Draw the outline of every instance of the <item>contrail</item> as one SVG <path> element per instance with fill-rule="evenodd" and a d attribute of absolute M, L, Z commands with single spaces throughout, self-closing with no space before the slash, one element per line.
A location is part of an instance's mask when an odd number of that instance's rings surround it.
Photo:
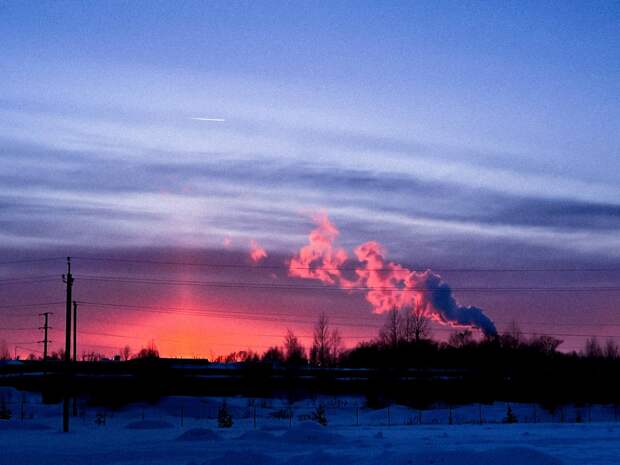
<path fill-rule="evenodd" d="M 222 118 L 215 118 L 197 117 L 192 117 L 191 120 L 201 121 L 212 122 L 225 122 L 226 120 Z"/>

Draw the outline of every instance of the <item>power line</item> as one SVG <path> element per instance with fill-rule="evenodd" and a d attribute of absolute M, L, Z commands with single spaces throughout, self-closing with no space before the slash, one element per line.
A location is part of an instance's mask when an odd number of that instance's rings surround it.
<path fill-rule="evenodd" d="M 106 307 L 130 308 L 138 310 L 164 310 L 168 313 L 182 312 L 185 314 L 197 316 L 210 316 L 214 314 L 250 316 L 272 316 L 276 318 L 286 317 L 299 318 L 304 316 L 296 313 L 278 312 L 254 312 L 229 310 L 223 311 L 198 309 L 189 307 L 167 306 L 135 305 L 107 302 L 78 301 L 89 306 Z M 597 327 L 602 326 L 620 326 L 620 323 L 613 323 L 599 322 L 595 323 L 579 322 L 572 323 L 566 322 L 522 321 L 518 321 L 514 319 L 504 320 L 494 318 L 494 322 L 498 324 L 516 322 L 520 324 L 535 325 L 566 326 L 576 326 L 578 327 L 589 326 Z M 17 305 L 9 307 L 0 307 L 9 309 L 14 308 L 25 308 L 35 306 L 45 306 L 62 304 L 64 302 L 48 302 L 48 303 Z M 359 315 L 354 316 L 357 321 L 361 320 L 376 321 L 376 317 Z M 109 323 L 113 323 L 107 319 L 91 316 L 90 319 Z M 37 315 L 12 315 L 9 317 L 33 318 Z M 332 319 L 342 319 L 349 320 L 349 316 L 331 316 Z M 22 328 L 13 328 L 5 327 L 0 330 L 21 330 Z M 143 327 L 158 327 L 154 325 L 133 325 Z M 25 330 L 34 328 L 23 328 Z"/>
<path fill-rule="evenodd" d="M 39 353 L 43 354 L 43 351 L 36 349 L 25 347 L 23 347 L 19 345 L 15 345 L 15 347 L 24 351 L 31 352 Z M 28 344 L 30 344 L 29 342 Z"/>
<path fill-rule="evenodd" d="M 64 257 L 48 257 L 44 258 L 39 258 L 23 259 L 6 261 L 0 262 L 0 266 L 9 265 L 22 264 L 40 262 L 47 262 L 52 261 L 63 260 L 66 258 Z"/>
<path fill-rule="evenodd" d="M 57 275 L 40 275 L 34 276 L 28 275 L 30 276 L 19 276 L 11 278 L 1 279 L 0 278 L 0 283 L 7 282 L 15 281 L 28 280 L 45 279 L 49 278 L 50 279 L 52 278 L 57 279 Z"/>
<path fill-rule="evenodd" d="M 54 281 L 58 279 L 56 276 L 42 277 L 23 278 L 0 280 L 0 286 L 12 285 L 17 284 L 35 284 Z"/>
<path fill-rule="evenodd" d="M 404 288 L 393 286 L 372 287 L 368 286 L 355 286 L 347 287 L 322 285 L 316 286 L 285 284 L 273 284 L 253 282 L 202 281 L 147 278 L 140 278 L 105 276 L 81 275 L 80 280 L 106 282 L 172 286 L 176 285 L 218 288 L 230 288 L 280 290 L 358 291 L 407 292 L 416 292 L 427 293 L 456 291 L 461 292 L 582 292 L 620 292 L 620 286 L 540 287 L 529 286 L 513 287 L 493 287 L 489 286 L 479 287 L 450 287 L 424 288 L 420 287 Z"/>
<path fill-rule="evenodd" d="M 217 315 L 213 315 L 214 312 L 208 313 L 186 313 L 185 314 L 197 316 L 210 316 L 211 318 L 226 319 L 237 319 L 257 321 L 273 321 L 287 323 L 303 323 L 312 324 L 315 320 L 283 320 L 280 318 L 262 318 L 252 317 Z M 179 313 L 173 308 L 169 307 L 165 311 L 166 307 L 156 307 L 157 311 L 151 307 L 124 305 L 116 305 L 116 306 L 126 308 L 147 312 L 164 313 Z M 578 337 L 606 337 L 615 338 L 620 337 L 606 334 L 584 333 L 566 333 L 546 332 L 543 334 L 553 336 Z M 353 323 L 349 323 L 345 326 L 354 327 L 380 329 L 380 326 L 369 324 Z M 453 332 L 465 328 L 455 327 L 433 328 L 433 331 L 442 332 Z M 541 332 L 531 331 L 521 331 L 522 334 L 529 335 L 541 335 Z M 101 304 L 82 302 L 84 304 L 96 306 L 115 306 L 114 304 Z"/>
<path fill-rule="evenodd" d="M 19 345 L 21 344 L 26 345 L 33 344 L 37 344 L 40 342 L 36 341 L 26 341 L 28 342 L 22 341 L 4 341 L 8 344 L 15 345 Z"/>
<path fill-rule="evenodd" d="M 247 317 L 246 319 L 261 321 L 279 321 L 290 322 L 311 323 L 315 320 L 303 320 L 303 316 L 295 313 L 275 312 L 255 312 L 228 310 L 227 311 L 209 310 L 205 310 L 186 307 L 174 307 L 124 304 L 120 303 L 80 301 L 80 303 L 91 306 L 107 308 L 122 308 L 155 313 L 170 313 L 183 314 L 191 316 L 201 316 L 214 317 L 220 315 L 227 318 Z M 565 322 L 561 323 L 538 321 L 517 321 L 518 324 L 534 325 L 545 326 L 572 326 L 581 327 L 585 326 L 602 327 L 606 326 L 615 327 L 620 326 L 620 323 L 607 323 L 603 322 L 595 323 L 571 323 Z M 497 319 L 493 319 L 496 324 L 508 324 L 514 322 L 514 319 L 505 321 Z M 357 315 L 354 319 L 371 321 L 376 319 L 370 316 L 366 317 Z M 26 330 L 35 328 L 14 328 L 6 327 L 0 329 L 9 331 L 12 330 Z M 332 318 L 337 320 L 342 319 L 348 320 L 350 317 L 342 316 L 332 316 Z M 31 315 L 19 315 L 26 318 L 35 317 Z M 98 319 L 100 321 L 110 322 L 108 320 Z M 288 320 L 282 320 L 282 318 L 293 318 Z M 133 325 L 144 327 L 147 325 Z M 63 302 L 56 302 L 57 305 Z M 21 307 L 27 307 L 25 304 Z M 349 322 L 343 325 L 349 325 Z"/>
<path fill-rule="evenodd" d="M 103 332 L 95 332 L 79 330 L 78 333 L 88 335 L 108 337 L 121 338 L 130 339 L 143 340 L 143 337 L 120 334 Z M 183 343 L 186 342 L 177 339 L 161 338 L 159 340 L 168 342 L 179 343 Z"/>
<path fill-rule="evenodd" d="M 136 263 L 156 265 L 177 266 L 192 266 L 197 267 L 220 268 L 261 269 L 304 270 L 313 270 L 317 268 L 313 267 L 290 267 L 279 265 L 254 265 L 194 262 L 137 259 L 96 256 L 75 256 L 74 259 L 88 261 L 104 261 L 113 262 Z M 508 268 L 451 268 L 441 267 L 435 268 L 431 266 L 408 266 L 408 268 L 421 269 L 425 270 L 429 269 L 440 272 L 619 272 L 620 268 L 614 267 L 605 268 L 551 267 L 529 268 L 516 267 Z M 340 267 L 338 268 L 321 268 L 321 270 L 328 271 L 355 271 L 359 268 L 349 267 Z M 390 268 L 376 268 L 374 269 L 366 269 L 363 271 L 394 271 Z"/>
<path fill-rule="evenodd" d="M 544 321 L 538 321 L 508 320 L 492 319 L 496 325 L 500 325 L 516 323 L 517 325 L 536 326 L 565 327 L 620 327 L 620 323 L 559 323 Z M 162 329 L 162 325 L 152 325 L 123 322 L 122 326 L 128 326 L 146 328 Z M 98 321 L 104 324 L 109 324 L 118 326 L 118 323 L 105 318 L 98 318 L 90 315 L 89 320 Z M 338 320 L 349 320 L 350 318 L 342 316 L 330 316 L 330 320 L 336 320 L 337 325 L 347 326 L 347 323 L 338 323 Z M 377 320 L 359 315 L 361 316 L 355 316 L 356 321 L 375 321 Z M 261 312 L 261 314 L 277 316 L 283 314 L 278 312 L 268 313 Z M 245 312 L 246 315 L 256 315 L 256 313 Z M 284 314 L 284 316 L 296 316 L 298 315 Z M 13 328 L 0 328 L 0 330 L 5 329 L 9 330 Z M 245 333 L 238 333 L 238 335 L 245 335 Z"/>
<path fill-rule="evenodd" d="M 30 327 L 26 328 L 20 327 L 16 328 L 12 327 L 0 327 L 0 331 L 34 331 L 41 328 L 36 328 Z"/>
<path fill-rule="evenodd" d="M 65 303 L 61 301 L 56 301 L 54 302 L 44 302 L 40 303 L 22 304 L 8 305 L 0 306 L 0 310 L 10 309 L 23 308 L 36 307 L 45 306 L 49 306 L 63 304 Z"/>

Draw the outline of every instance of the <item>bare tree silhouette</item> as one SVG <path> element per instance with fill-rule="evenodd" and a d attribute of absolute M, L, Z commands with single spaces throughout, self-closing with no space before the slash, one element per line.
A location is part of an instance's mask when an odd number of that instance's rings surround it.
<path fill-rule="evenodd" d="M 401 329 L 402 339 L 406 342 L 414 342 L 419 343 L 421 340 L 426 339 L 430 336 L 430 321 L 423 310 L 423 309 L 416 305 L 411 310 L 405 309 L 404 314 L 401 318 Z"/>
<path fill-rule="evenodd" d="M 125 345 L 120 351 L 120 355 L 122 360 L 125 361 L 129 360 L 131 356 L 132 352 L 130 347 L 129 345 Z"/>
<path fill-rule="evenodd" d="M 341 351 L 342 344 L 339 330 L 330 328 L 329 319 L 325 313 L 321 313 L 314 327 L 313 334 L 313 344 L 310 353 L 310 360 L 313 365 L 325 367 L 330 366 L 336 363 Z"/>
<path fill-rule="evenodd" d="M 9 360 L 11 359 L 11 355 L 7 344 L 5 340 L 0 340 L 0 360 Z"/>
<path fill-rule="evenodd" d="M 306 353 L 305 348 L 300 344 L 299 340 L 292 330 L 288 329 L 285 337 L 284 346 L 285 358 L 285 362 L 290 365 L 302 365 L 307 363 Z"/>

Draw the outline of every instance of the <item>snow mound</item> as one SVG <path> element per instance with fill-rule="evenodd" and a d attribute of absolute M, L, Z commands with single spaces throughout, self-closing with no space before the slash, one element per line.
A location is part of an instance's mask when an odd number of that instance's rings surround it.
<path fill-rule="evenodd" d="M 226 450 L 223 454 L 203 463 L 203 465 L 220 465 L 224 464 L 235 465 L 273 465 L 275 461 L 274 457 L 262 453 L 251 451 L 245 451 L 241 452 L 236 450 Z"/>
<path fill-rule="evenodd" d="M 521 465 L 525 463 L 529 465 L 562 465 L 564 462 L 534 449 L 522 447 L 514 448 L 500 448 L 480 453 L 477 461 L 473 462 L 478 464 L 482 462 L 493 463 L 500 463 L 506 465 Z"/>
<path fill-rule="evenodd" d="M 178 436 L 176 440 L 181 441 L 216 441 L 221 439 L 220 435 L 212 430 L 207 428 L 194 428 L 186 431 L 179 436 Z"/>
<path fill-rule="evenodd" d="M 39 423 L 26 422 L 20 423 L 8 421 L 0 421 L 0 430 L 29 430 L 33 431 L 38 430 L 48 430 L 52 428 L 47 425 Z"/>
<path fill-rule="evenodd" d="M 282 435 L 281 438 L 289 442 L 299 442 L 319 444 L 333 443 L 338 442 L 343 440 L 343 436 L 327 431 L 326 428 L 312 422 L 304 422 L 291 428 Z"/>
<path fill-rule="evenodd" d="M 125 426 L 126 429 L 145 430 L 163 429 L 174 428 L 172 424 L 166 421 L 158 420 L 140 420 L 142 421 L 137 421 L 130 423 Z"/>
<path fill-rule="evenodd" d="M 344 463 L 360 463 L 359 457 L 345 456 L 347 455 L 329 453 L 322 451 L 317 451 L 311 453 L 292 457 L 290 460 L 286 461 L 283 465 L 341 465 Z"/>
<path fill-rule="evenodd" d="M 264 431 L 248 431 L 241 435 L 238 439 L 248 441 L 260 441 L 260 442 L 273 440 L 277 437 L 272 434 Z"/>
<path fill-rule="evenodd" d="M 515 448 L 499 448 L 481 452 L 477 452 L 465 450 L 457 451 L 433 451 L 417 454 L 387 454 L 381 457 L 380 462 L 387 465 L 408 465 L 412 464 L 419 465 L 444 464 L 457 465 L 476 465 L 487 464 L 510 465 L 563 465 L 564 462 L 534 449 L 522 447 Z"/>

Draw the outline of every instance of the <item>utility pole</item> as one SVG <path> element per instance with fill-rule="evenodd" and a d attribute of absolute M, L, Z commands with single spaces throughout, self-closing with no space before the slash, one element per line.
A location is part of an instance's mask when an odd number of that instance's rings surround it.
<path fill-rule="evenodd" d="M 48 344 L 52 341 L 48 339 L 48 330 L 51 329 L 48 324 L 48 319 L 49 315 L 54 314 L 51 312 L 45 312 L 38 315 L 40 316 L 44 316 L 44 323 L 43 327 L 39 327 L 39 329 L 43 329 L 44 331 L 44 337 L 43 341 L 39 341 L 39 342 L 44 344 L 43 359 L 45 361 L 47 360 L 48 350 Z"/>
<path fill-rule="evenodd" d="M 72 317 L 71 315 L 72 293 L 73 277 L 71 273 L 71 258 L 67 256 L 67 274 L 63 276 L 63 281 L 66 285 L 66 329 L 65 352 L 65 361 L 68 365 L 71 360 L 71 321 Z"/>
<path fill-rule="evenodd" d="M 73 361 L 77 363 L 77 311 L 78 305 L 76 301 L 73 301 Z"/>
<path fill-rule="evenodd" d="M 78 305 L 76 301 L 73 301 L 73 363 L 77 362 L 77 309 Z M 77 396 L 73 398 L 73 410 L 72 415 L 77 418 L 78 415 L 78 408 L 77 401 L 78 401 Z"/>
<path fill-rule="evenodd" d="M 63 432 L 69 432 L 69 406 L 70 402 L 69 393 L 69 378 L 71 366 L 71 313 L 73 277 L 71 273 L 71 258 L 67 256 L 67 274 L 63 276 L 63 281 L 66 285 L 66 316 L 65 361 L 65 393 L 63 403 Z"/>

